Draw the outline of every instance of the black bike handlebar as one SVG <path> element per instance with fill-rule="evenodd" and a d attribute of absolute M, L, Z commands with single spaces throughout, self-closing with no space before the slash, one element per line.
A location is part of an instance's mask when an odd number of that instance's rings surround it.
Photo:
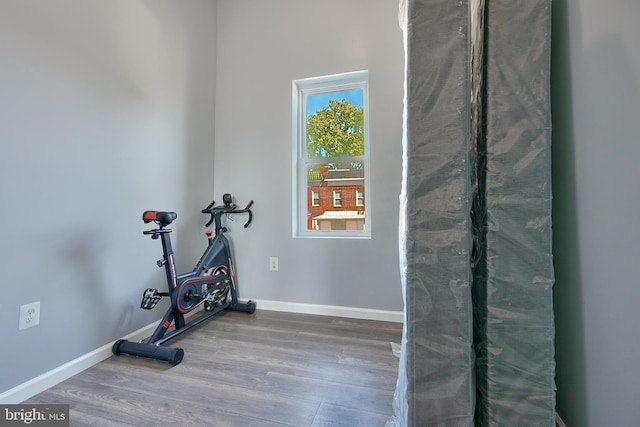
<path fill-rule="evenodd" d="M 213 200 L 206 208 L 202 210 L 202 213 L 207 213 L 208 210 L 212 208 L 215 204 L 215 200 Z"/>
<path fill-rule="evenodd" d="M 247 228 L 250 224 L 252 221 L 252 212 L 250 209 L 251 205 L 253 204 L 253 200 L 252 199 L 246 207 L 245 207 L 244 211 L 248 212 L 249 216 L 249 218 L 247 222 L 245 223 L 244 228 Z"/>
<path fill-rule="evenodd" d="M 253 203 L 253 199 L 244 209 L 238 209 L 236 204 L 227 206 L 227 205 L 220 206 L 214 207 L 215 201 L 208 205 L 206 209 L 201 210 L 201 213 L 210 214 L 212 218 L 204 225 L 207 227 L 211 225 L 214 221 L 214 215 L 249 213 L 249 217 L 248 221 L 244 224 L 244 228 L 248 227 L 252 221 L 252 212 L 250 209 Z"/>

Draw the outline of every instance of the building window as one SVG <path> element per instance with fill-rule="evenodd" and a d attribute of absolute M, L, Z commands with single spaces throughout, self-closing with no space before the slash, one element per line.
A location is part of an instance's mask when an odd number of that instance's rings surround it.
<path fill-rule="evenodd" d="M 318 190 L 312 190 L 312 206 L 316 207 L 320 206 L 320 191 Z"/>
<path fill-rule="evenodd" d="M 333 207 L 342 207 L 342 191 L 338 190 L 334 190 L 333 193 Z"/>
<path fill-rule="evenodd" d="M 368 71 L 350 73 L 297 80 L 293 81 L 293 219 L 293 234 L 297 237 L 371 237 L 369 207 L 365 204 L 369 190 L 368 91 Z"/>

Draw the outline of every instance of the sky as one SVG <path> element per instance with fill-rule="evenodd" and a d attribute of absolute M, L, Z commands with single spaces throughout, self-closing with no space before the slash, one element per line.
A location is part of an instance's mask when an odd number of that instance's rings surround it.
<path fill-rule="evenodd" d="M 307 117 L 312 114 L 314 114 L 320 109 L 328 107 L 330 98 L 340 101 L 343 99 L 350 101 L 355 107 L 363 107 L 363 89 L 351 89 L 353 90 L 340 91 L 323 93 L 311 95 L 307 97 Z"/>

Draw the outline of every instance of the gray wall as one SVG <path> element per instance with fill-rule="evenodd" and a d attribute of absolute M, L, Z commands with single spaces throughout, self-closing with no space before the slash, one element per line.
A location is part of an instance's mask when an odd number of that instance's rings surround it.
<path fill-rule="evenodd" d="M 160 243 L 143 236 L 142 210 L 167 208 L 179 212 L 175 232 L 178 269 L 189 269 L 204 243 L 199 209 L 212 197 L 213 187 L 216 1 L 124 0 L 105 1 L 66 0 L 2 1 L 0 8 L 0 243 L 0 264 L 3 276 L 0 286 L 0 317 L 2 350 L 0 354 L 0 393 L 106 344 L 159 318 L 163 311 L 144 312 L 138 308 L 143 288 L 163 286 L 162 271 L 154 266 L 161 253 Z M 18 331 L 19 305 L 41 301 L 40 326 Z"/>
<path fill-rule="evenodd" d="M 0 393 L 155 320 L 157 311 L 147 313 L 137 309 L 141 288 L 162 285 L 161 271 L 152 264 L 161 253 L 157 243 L 141 236 L 140 213 L 147 208 L 178 210 L 175 238 L 180 270 L 188 269 L 200 249 L 201 203 L 228 190 L 242 202 L 254 198 L 256 221 L 248 231 L 234 226 L 240 283 L 245 297 L 401 310 L 397 279 L 397 196 L 399 191 L 402 84 L 402 54 L 396 0 L 315 2 L 226 0 L 219 1 L 218 84 L 215 164 L 213 151 L 216 68 L 216 1 L 123 1 L 3 1 L 0 16 L 0 157 L 1 243 L 0 320 L 1 324 Z M 638 357 L 640 353 L 637 264 L 640 257 L 640 229 L 637 225 L 640 135 L 640 51 L 637 47 L 640 4 L 631 1 L 557 0 L 553 2 L 554 230 L 558 410 L 570 426 L 633 425 L 640 419 Z M 291 79 L 365 68 L 370 69 L 374 238 L 369 241 L 312 241 L 291 239 L 291 124 Z M 41 325 L 18 332 L 19 305 L 35 301 L 42 301 Z M 268 272 L 268 256 L 280 256 L 281 271 Z M 338 36 L 348 35 L 349 43 L 337 47 Z M 320 39 L 331 28 L 328 46 Z"/>
<path fill-rule="evenodd" d="M 556 272 L 555 292 L 557 383 L 557 409 L 569 427 L 636 426 L 640 417 L 639 393 L 640 321 L 640 292 L 638 266 L 640 259 L 640 227 L 638 223 L 640 208 L 640 169 L 637 164 L 640 157 L 640 50 L 638 46 L 640 5 L 637 1 L 553 0 L 552 92 L 553 96 L 554 261 Z"/>
<path fill-rule="evenodd" d="M 2 339 L 12 350 L 0 352 L 0 393 L 153 322 L 162 314 L 161 306 L 149 313 L 137 309 L 142 288 L 164 286 L 162 271 L 153 265 L 161 253 L 159 243 L 142 236 L 141 212 L 146 209 L 177 210 L 179 219 L 173 227 L 178 270 L 189 270 L 204 244 L 200 208 L 212 198 L 220 199 L 223 192 L 234 192 L 240 204 L 254 198 L 256 219 L 249 231 L 231 224 L 238 260 L 242 297 L 250 298 L 402 311 L 398 272 L 397 229 L 401 152 L 403 53 L 395 0 L 308 3 L 291 1 L 221 1 L 195 0 L 186 2 L 130 0 L 125 1 L 33 0 L 3 3 L 0 18 L 0 106 L 2 229 L 3 296 L 0 300 L 0 321 L 4 325 Z M 291 80 L 299 78 L 362 69 L 370 70 L 373 240 L 294 240 L 291 236 Z M 41 301 L 41 325 L 18 332 L 19 305 Z M 280 256 L 280 272 L 268 272 L 268 256 Z M 214 161 L 214 136 L 219 142 Z"/>
<path fill-rule="evenodd" d="M 248 231 L 236 226 L 231 235 L 238 258 L 238 275 L 241 294 L 257 299 L 399 311 L 402 307 L 398 253 L 398 211 L 401 176 L 401 152 L 404 55 L 401 31 L 398 24 L 398 0 L 331 0 L 314 2 L 290 0 L 219 0 L 218 5 L 218 45 L 215 186 L 217 197 L 224 192 L 232 192 L 240 205 L 254 199 L 254 223 Z M 372 222 L 372 240 L 292 238 L 292 79 L 369 69 L 371 196 L 368 201 Z M 269 256 L 279 256 L 279 272 L 269 272 Z"/>

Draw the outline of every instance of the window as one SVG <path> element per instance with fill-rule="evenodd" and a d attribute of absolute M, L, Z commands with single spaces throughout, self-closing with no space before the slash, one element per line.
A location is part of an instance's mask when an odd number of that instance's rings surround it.
<path fill-rule="evenodd" d="M 368 98 L 368 71 L 349 73 L 297 80 L 293 82 L 293 232 L 295 237 L 335 237 L 368 238 L 372 235 L 370 230 L 369 181 Z"/>
<path fill-rule="evenodd" d="M 342 207 L 342 191 L 338 190 L 334 190 L 333 193 L 333 206 L 336 207 Z"/>

